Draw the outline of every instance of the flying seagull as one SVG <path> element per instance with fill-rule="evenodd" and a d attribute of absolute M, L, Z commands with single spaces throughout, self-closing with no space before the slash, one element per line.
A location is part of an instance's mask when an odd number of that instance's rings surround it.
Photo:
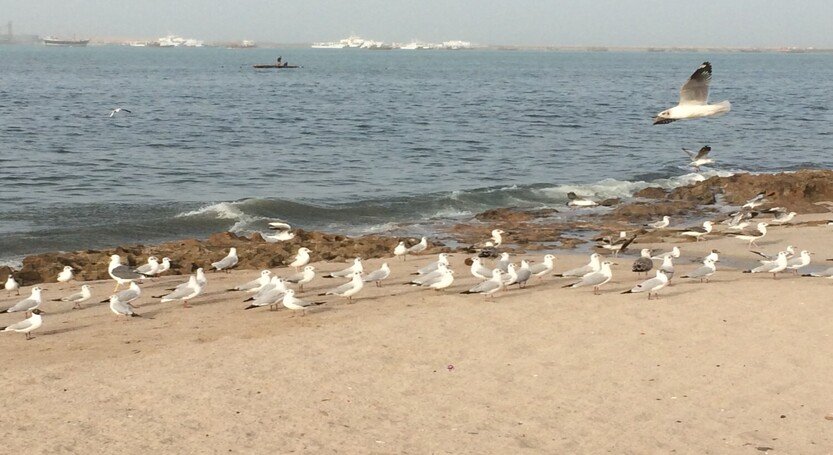
<path fill-rule="evenodd" d="M 112 110 L 111 109 L 109 116 L 110 118 L 114 117 L 117 113 L 125 112 L 128 113 L 132 113 L 131 111 L 123 108 L 117 108 Z"/>
<path fill-rule="evenodd" d="M 707 146 L 704 146 L 696 153 L 684 148 L 682 150 L 690 157 L 690 161 L 689 166 L 693 167 L 699 173 L 700 167 L 709 164 L 711 164 L 715 161 L 707 157 L 711 150 L 711 147 Z"/>
<path fill-rule="evenodd" d="M 679 120 L 701 118 L 723 114 L 730 111 L 731 105 L 727 100 L 716 104 L 708 104 L 709 86 L 712 74 L 712 65 L 708 62 L 704 62 L 692 75 L 680 90 L 680 97 L 678 105 L 659 113 L 654 120 L 654 125 L 670 123 Z"/>

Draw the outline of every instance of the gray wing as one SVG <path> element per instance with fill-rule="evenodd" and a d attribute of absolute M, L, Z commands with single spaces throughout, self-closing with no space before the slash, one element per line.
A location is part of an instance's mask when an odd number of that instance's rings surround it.
<path fill-rule="evenodd" d="M 417 274 L 422 275 L 427 274 L 431 272 L 432 272 L 438 268 L 438 263 L 439 262 L 435 261 L 418 270 Z"/>
<path fill-rule="evenodd" d="M 569 270 L 561 274 L 565 277 L 581 277 L 588 273 L 592 273 L 592 269 L 588 266 L 584 266 Z"/>
<path fill-rule="evenodd" d="M 696 160 L 702 159 L 708 156 L 709 152 L 711 151 L 711 147 L 707 146 L 704 146 L 699 150 L 694 158 Z"/>
<path fill-rule="evenodd" d="M 25 319 L 27 320 L 20 321 L 14 324 L 10 325 L 6 327 L 6 330 L 24 330 L 32 326 L 33 324 L 31 320 Z"/>
<path fill-rule="evenodd" d="M 439 270 L 435 270 L 435 271 L 428 274 L 422 277 L 417 278 L 411 281 L 413 283 L 422 285 L 434 280 L 442 276 L 441 272 Z M 486 275 L 491 275 L 491 271 L 487 271 Z"/>
<path fill-rule="evenodd" d="M 114 308 L 119 314 L 129 315 L 133 314 L 133 308 L 128 304 L 119 300 L 113 304 L 112 304 L 111 308 Z"/>
<path fill-rule="evenodd" d="M 125 302 L 132 300 L 133 300 L 139 297 L 139 294 L 131 289 L 127 289 L 127 290 L 122 291 L 117 294 L 117 297 L 120 301 Z"/>
<path fill-rule="evenodd" d="M 709 92 L 709 85 L 712 73 L 712 65 L 708 62 L 704 62 L 692 75 L 686 83 L 682 87 L 680 91 L 680 97 L 679 104 L 706 104 Z"/>
<path fill-rule="evenodd" d="M 190 295 L 194 292 L 194 289 L 189 286 L 184 286 L 186 287 L 175 289 L 173 292 L 161 298 L 164 300 L 172 300 L 181 299 Z"/>
<path fill-rule="evenodd" d="M 152 269 L 152 268 L 151 264 L 144 264 L 136 269 L 137 272 L 145 274 L 150 272 Z"/>
<path fill-rule="evenodd" d="M 124 265 L 119 265 L 111 271 L 112 275 L 120 279 L 127 280 L 134 280 L 139 279 L 145 276 L 143 275 L 132 268 Z"/>
<path fill-rule="evenodd" d="M 443 274 L 441 273 L 437 273 L 436 276 L 432 276 L 428 279 L 422 280 L 420 284 L 422 286 L 429 286 L 439 282 L 443 279 Z"/>
<path fill-rule="evenodd" d="M 517 276 L 516 283 L 520 283 L 525 282 L 529 280 L 532 274 L 531 270 L 529 269 L 521 269 L 517 271 Z"/>
<path fill-rule="evenodd" d="M 80 292 L 61 298 L 61 301 L 66 302 L 73 302 L 84 299 L 83 298 L 83 294 L 84 293 Z"/>
<path fill-rule="evenodd" d="M 606 276 L 599 272 L 595 272 L 586 275 L 582 277 L 581 281 L 579 283 L 583 286 L 594 286 L 599 285 L 603 283 L 607 280 Z"/>
<path fill-rule="evenodd" d="M 284 281 L 292 283 L 297 283 L 303 279 L 303 273 L 301 272 L 302 273 L 297 273 L 288 277 L 284 279 Z"/>
<path fill-rule="evenodd" d="M 635 286 L 632 290 L 632 292 L 642 292 L 650 290 L 661 284 L 661 280 L 658 278 L 652 278 L 641 283 Z"/>
<path fill-rule="evenodd" d="M 351 279 L 351 281 L 341 285 L 327 292 L 327 294 L 342 294 L 347 291 L 353 288 L 353 284 Z"/>
<path fill-rule="evenodd" d="M 499 284 L 492 280 L 488 280 L 480 283 L 475 286 L 468 291 L 471 293 L 482 293 L 490 291 L 495 289 L 499 287 Z"/>
<path fill-rule="evenodd" d="M 259 281 L 259 279 L 256 279 L 241 285 L 236 286 L 235 289 L 238 290 L 246 290 L 255 289 L 261 287 L 261 285 Z"/>
<path fill-rule="evenodd" d="M 228 256 L 223 259 L 219 261 L 211 264 L 216 269 L 223 269 L 227 268 L 232 267 L 237 264 L 237 259 L 234 257 L 228 257 Z"/>
<path fill-rule="evenodd" d="M 529 269 L 532 274 L 536 274 L 541 273 L 547 270 L 548 268 L 546 264 L 542 263 L 538 264 L 535 264 L 531 265 Z"/>
<path fill-rule="evenodd" d="M 695 270 L 689 274 L 688 275 L 689 278 L 699 278 L 707 275 L 712 272 L 712 269 L 708 267 L 704 266 L 702 266 Z"/>
<path fill-rule="evenodd" d="M 27 311 L 34 308 L 38 306 L 38 302 L 34 299 L 29 298 L 19 302 L 13 306 L 8 309 L 7 312 L 12 312 Z"/>
<path fill-rule="evenodd" d="M 284 292 L 277 289 L 272 289 L 271 291 L 267 292 L 256 297 L 252 303 L 253 305 L 258 306 L 272 305 L 281 300 L 284 296 Z"/>
<path fill-rule="evenodd" d="M 386 272 L 383 270 L 379 269 L 374 271 L 365 277 L 364 280 L 366 282 L 371 282 L 385 279 L 387 276 Z"/>

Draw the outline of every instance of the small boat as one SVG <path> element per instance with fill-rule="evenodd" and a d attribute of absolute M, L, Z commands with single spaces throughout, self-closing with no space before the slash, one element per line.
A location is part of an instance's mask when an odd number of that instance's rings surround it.
<path fill-rule="evenodd" d="M 90 40 L 89 39 L 83 40 L 76 40 L 60 39 L 52 37 L 43 38 L 43 43 L 48 46 L 74 47 L 86 47 Z"/>
<path fill-rule="evenodd" d="M 258 65 L 253 65 L 253 68 L 260 69 L 289 69 L 298 68 L 301 66 L 295 65 L 289 65 L 283 64 L 279 65 L 275 64 L 256 64 Z"/>

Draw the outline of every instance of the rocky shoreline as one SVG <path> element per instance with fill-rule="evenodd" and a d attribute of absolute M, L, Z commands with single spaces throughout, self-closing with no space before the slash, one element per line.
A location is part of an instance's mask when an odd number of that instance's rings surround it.
<path fill-rule="evenodd" d="M 754 195 L 764 191 L 769 194 L 770 206 L 783 206 L 800 214 L 829 212 L 833 206 L 833 170 L 803 170 L 776 174 L 738 174 L 728 177 L 716 177 L 670 190 L 652 187 L 638 191 L 629 201 L 604 200 L 607 209 L 585 214 L 569 209 L 577 217 L 560 217 L 561 209 L 528 210 L 513 208 L 494 209 L 478 214 L 470 221 L 457 224 L 446 230 L 447 235 L 461 245 L 471 245 L 486 239 L 492 229 L 499 228 L 509 233 L 506 248 L 510 251 L 574 248 L 592 235 L 638 229 L 646 222 L 654 221 L 663 215 L 687 217 L 713 217 L 719 210 L 718 201 L 730 205 L 739 205 Z M 172 274 L 187 274 L 202 266 L 208 271 L 211 262 L 224 257 L 229 247 L 237 247 L 240 258 L 239 269 L 259 269 L 283 266 L 302 245 L 311 248 L 313 261 L 344 261 L 354 257 L 373 258 L 388 257 L 400 239 L 396 237 L 377 235 L 354 237 L 298 229 L 293 240 L 268 244 L 258 232 L 246 237 L 226 232 L 215 234 L 204 240 L 191 239 L 168 242 L 152 246 L 138 245 L 122 246 L 112 249 L 46 253 L 25 257 L 21 270 L 14 272 L 17 279 L 26 285 L 54 281 L 62 268 L 68 264 L 77 271 L 77 280 L 108 279 L 107 266 L 110 254 L 119 254 L 131 265 L 144 264 L 149 256 L 168 257 L 172 260 Z M 428 253 L 447 251 L 470 251 L 464 246 L 452 248 L 433 240 Z M 663 233 L 643 233 L 642 241 L 660 241 L 672 231 Z M 0 266 L 0 281 L 4 281 L 12 269 Z"/>

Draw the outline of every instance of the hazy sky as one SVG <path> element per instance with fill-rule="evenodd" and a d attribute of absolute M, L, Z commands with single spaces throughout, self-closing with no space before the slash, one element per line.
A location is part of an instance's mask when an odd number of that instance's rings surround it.
<path fill-rule="evenodd" d="M 169 33 L 207 40 L 233 40 L 248 39 L 285 43 L 337 40 L 353 32 L 365 38 L 387 41 L 407 41 L 416 38 L 427 41 L 458 39 L 484 44 L 549 45 L 695 46 L 802 46 L 833 47 L 833 0 L 687 0 L 504 0 L 500 1 L 410 0 L 136 0 L 0 0 L 0 24 L 12 19 L 16 32 L 83 37 L 122 37 L 153 38 Z"/>

